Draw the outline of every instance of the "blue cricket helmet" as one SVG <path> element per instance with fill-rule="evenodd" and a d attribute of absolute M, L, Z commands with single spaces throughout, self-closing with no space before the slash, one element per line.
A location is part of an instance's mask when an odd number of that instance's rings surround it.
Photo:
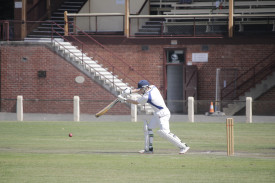
<path fill-rule="evenodd" d="M 146 80 L 140 80 L 138 83 L 138 89 L 145 87 L 150 85 L 148 81 Z"/>

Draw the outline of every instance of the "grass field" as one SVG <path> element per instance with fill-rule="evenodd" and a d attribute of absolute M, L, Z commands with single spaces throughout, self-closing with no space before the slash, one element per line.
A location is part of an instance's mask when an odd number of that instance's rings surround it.
<path fill-rule="evenodd" d="M 195 182 L 210 183 L 258 183 L 275 182 L 275 123 L 255 123 L 251 124 L 235 123 L 234 129 L 235 133 L 235 156 L 226 157 L 226 134 L 225 123 L 192 123 L 174 122 L 170 124 L 172 132 L 176 134 L 192 148 L 186 155 L 178 155 L 178 149 L 155 134 L 154 145 L 155 153 L 151 155 L 141 155 L 136 152 L 143 149 L 143 123 L 119 122 L 0 122 L 0 183 L 20 183 L 25 182 L 32 183 L 45 182 L 49 183 L 94 182 L 115 182 L 120 183 L 145 182 L 165 182 L 191 183 Z M 68 137 L 69 133 L 73 133 L 73 137 Z"/>

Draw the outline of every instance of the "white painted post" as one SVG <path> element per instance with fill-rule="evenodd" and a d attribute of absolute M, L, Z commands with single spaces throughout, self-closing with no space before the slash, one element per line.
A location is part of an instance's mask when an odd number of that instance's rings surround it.
<path fill-rule="evenodd" d="M 23 121 L 23 96 L 17 96 L 17 112 L 16 110 L 17 114 L 17 120 L 19 121 Z"/>
<path fill-rule="evenodd" d="M 133 122 L 137 122 L 137 105 L 135 104 L 131 104 L 131 121 Z M 131 98 L 134 100 L 135 100 L 135 98 Z"/>
<path fill-rule="evenodd" d="M 79 122 L 80 118 L 80 111 L 79 100 L 80 102 L 79 96 L 74 96 L 74 121 Z"/>
<path fill-rule="evenodd" d="M 188 97 L 188 116 L 189 122 L 194 122 L 194 97 Z"/>
<path fill-rule="evenodd" d="M 246 97 L 246 122 L 248 123 L 252 123 L 252 97 Z"/>

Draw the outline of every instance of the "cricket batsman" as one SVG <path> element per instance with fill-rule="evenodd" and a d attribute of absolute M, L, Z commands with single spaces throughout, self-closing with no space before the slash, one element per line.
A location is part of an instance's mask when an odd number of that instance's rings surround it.
<path fill-rule="evenodd" d="M 137 89 L 126 88 L 118 98 L 122 102 L 126 102 L 134 104 L 139 104 L 143 105 L 146 103 L 150 104 L 154 111 L 154 115 L 148 124 L 146 120 L 144 123 L 144 128 L 145 146 L 144 150 L 139 151 L 139 153 L 146 154 L 153 154 L 153 129 L 158 127 L 159 129 L 157 132 L 161 137 L 167 140 L 174 145 L 180 149 L 179 154 L 184 154 L 188 151 L 190 147 L 189 147 L 184 143 L 182 143 L 180 139 L 174 134 L 170 132 L 169 120 L 170 118 L 170 112 L 166 105 L 162 96 L 160 92 L 156 86 L 152 85 L 151 86 L 147 80 L 142 80 L 138 82 Z M 124 98 L 128 95 L 133 93 L 137 93 L 142 96 L 136 100 Z"/>

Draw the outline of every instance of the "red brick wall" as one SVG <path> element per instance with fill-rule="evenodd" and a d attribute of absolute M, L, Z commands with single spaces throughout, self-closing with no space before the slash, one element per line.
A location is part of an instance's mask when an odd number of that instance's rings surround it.
<path fill-rule="evenodd" d="M 73 96 L 80 96 L 80 109 L 81 113 L 87 113 L 94 114 L 114 100 L 116 96 L 114 96 L 83 74 L 73 66 L 45 46 L 41 45 L 24 45 L 16 44 L 14 45 L 6 45 L 0 47 L 1 55 L 1 112 L 15 112 L 16 108 L 16 99 L 18 95 L 22 95 L 24 99 L 24 112 L 66 113 L 73 113 Z M 122 104 L 118 104 L 114 109 L 110 110 L 108 114 L 129 114 L 130 110 L 128 107 Z M 74 81 L 77 76 L 83 76 L 85 80 L 84 84 L 79 84 Z M 46 71 L 46 78 L 39 78 L 37 72 L 40 70 Z M 25 56 L 26 60 L 21 59 Z"/>
<path fill-rule="evenodd" d="M 237 69 L 239 75 L 246 71 L 268 55 L 275 51 L 275 44 L 242 44 L 238 43 L 232 44 L 223 44 L 219 43 L 207 44 L 209 51 L 202 51 L 202 44 L 196 44 L 184 43 L 180 45 L 170 45 L 166 43 L 158 44 L 154 44 L 153 40 L 145 43 L 149 48 L 148 52 L 141 50 L 142 43 L 129 43 L 130 41 L 123 41 L 116 44 L 104 44 L 104 46 L 122 58 L 130 65 L 134 67 L 134 70 L 143 75 L 145 79 L 147 79 L 157 86 L 164 92 L 164 71 L 165 67 L 164 62 L 164 55 L 165 49 L 172 48 L 186 50 L 186 61 L 192 61 L 192 53 L 209 53 L 208 58 L 208 62 L 204 63 L 192 63 L 198 67 L 198 100 L 215 100 L 216 68 L 220 68 Z M 106 60 L 111 60 L 114 65 L 119 66 L 117 59 L 109 57 L 105 49 L 101 49 L 97 46 L 88 42 L 89 47 L 99 55 L 106 58 Z M 129 72 L 129 76 L 134 75 L 132 72 L 127 70 L 128 67 L 124 67 L 125 73 Z M 86 51 L 93 55 L 95 54 L 88 50 Z M 103 61 L 103 65 L 109 65 Z M 135 86 L 135 83 L 129 82 Z M 268 64 L 271 60 L 267 60 Z M 141 78 L 135 75 L 136 78 Z"/>
<path fill-rule="evenodd" d="M 10 44 L 1 46 L 1 111 L 10 111 L 15 112 L 15 100 L 17 95 L 22 95 L 26 99 L 24 107 L 25 112 L 72 113 L 73 96 L 80 96 L 81 104 L 81 112 L 94 114 L 113 100 L 115 97 L 83 74 L 49 49 L 42 45 L 32 45 Z M 198 66 L 198 100 L 211 100 L 215 99 L 215 86 L 216 68 L 238 68 L 239 74 L 243 72 L 267 55 L 275 50 L 275 44 L 254 44 L 247 44 L 234 43 L 236 44 L 207 43 L 209 56 L 207 63 L 192 63 Z M 177 45 L 171 45 L 168 43 L 150 41 L 137 43 L 130 39 L 127 41 L 119 41 L 115 44 L 103 44 L 133 67 L 133 69 L 157 86 L 163 91 L 164 87 L 164 50 L 168 48 L 186 49 L 186 61 L 190 61 L 193 53 L 202 53 L 202 46 L 206 43 L 194 44 L 184 42 Z M 133 74 L 133 70 L 118 62 L 110 56 L 108 56 L 106 50 L 99 49 L 89 42 L 89 46 L 99 55 L 103 55 L 110 60 L 113 65 L 118 65 L 122 68 L 123 72 L 131 76 L 137 81 L 141 79 L 140 76 Z M 108 113 L 111 114 L 130 114 L 130 109 L 124 105 L 120 104 Z M 78 84 L 74 81 L 76 76 L 82 76 L 86 78 L 84 84 Z M 38 78 L 37 73 L 40 70 L 44 70 L 48 73 L 46 78 Z M 275 100 L 275 88 L 268 93 L 268 100 Z M 141 45 L 148 45 L 149 50 L 145 51 L 141 49 Z M 129 81 L 132 86 L 136 86 L 136 82 Z M 26 57 L 27 61 L 23 61 L 22 57 Z M 266 100 L 264 96 L 259 100 Z M 35 99 L 41 99 L 36 102 Z"/>

